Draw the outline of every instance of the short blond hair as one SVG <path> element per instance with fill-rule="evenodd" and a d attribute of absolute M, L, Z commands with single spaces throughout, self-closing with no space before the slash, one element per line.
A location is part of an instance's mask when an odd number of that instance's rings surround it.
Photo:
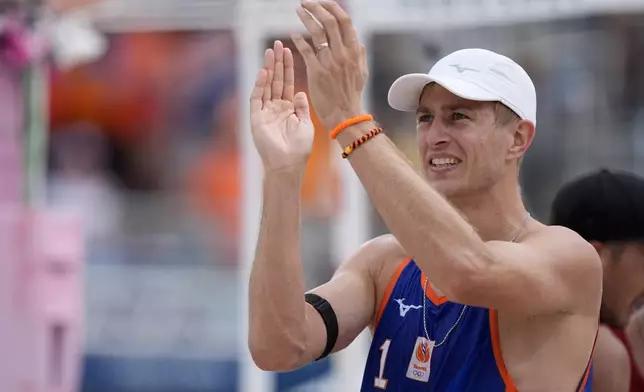
<path fill-rule="evenodd" d="M 502 103 L 500 102 L 495 102 L 495 109 L 494 107 L 495 115 L 495 124 L 498 126 L 505 126 L 511 124 L 511 123 L 520 121 L 522 119 L 514 111 Z M 518 161 L 519 171 L 524 159 L 524 155 Z"/>
<path fill-rule="evenodd" d="M 495 102 L 495 124 L 503 126 L 510 124 L 512 122 L 516 122 L 520 121 L 520 117 L 511 109 L 502 103 L 500 102 Z"/>

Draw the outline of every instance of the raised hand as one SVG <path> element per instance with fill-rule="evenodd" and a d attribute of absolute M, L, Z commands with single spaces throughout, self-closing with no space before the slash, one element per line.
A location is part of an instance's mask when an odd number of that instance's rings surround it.
<path fill-rule="evenodd" d="M 321 122 L 330 130 L 346 119 L 364 114 L 361 100 L 368 73 L 365 48 L 359 41 L 354 27 L 349 16 L 334 0 L 303 0 L 301 6 L 297 8 L 297 14 L 312 37 L 315 51 L 300 34 L 292 33 L 292 40 L 306 63 L 309 92 L 311 102 Z"/>
<path fill-rule="evenodd" d="M 311 152 L 314 135 L 314 127 L 311 120 L 309 106 L 306 94 L 302 92 L 295 94 L 293 54 L 288 48 L 284 48 L 282 42 L 275 41 L 274 48 L 266 50 L 265 55 L 264 67 L 259 71 L 250 100 L 250 110 L 251 128 L 255 145 L 261 157 L 266 171 L 275 171 L 288 170 L 303 171 L 307 160 Z"/>

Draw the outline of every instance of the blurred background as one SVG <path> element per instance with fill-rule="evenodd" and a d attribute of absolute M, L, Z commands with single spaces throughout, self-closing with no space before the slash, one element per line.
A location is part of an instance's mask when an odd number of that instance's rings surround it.
<path fill-rule="evenodd" d="M 237 391 L 248 362 L 243 352 L 242 306 L 237 294 L 245 290 L 240 273 L 248 264 L 249 241 L 245 240 L 244 211 L 250 198 L 259 203 L 259 194 L 244 197 L 244 184 L 261 175 L 248 150 L 245 119 L 248 81 L 253 79 L 264 48 L 281 38 L 288 47 L 287 27 L 293 25 L 295 1 L 156 0 L 59 1 L 43 5 L 32 1 L 1 1 L 0 29 L 0 120 L 5 141 L 19 128 L 23 167 L 8 152 L 3 158 L 2 181 L 8 188 L 16 170 L 32 173 L 27 193 L 50 211 L 77 217 L 84 225 L 84 331 L 79 391 L 88 392 L 166 392 Z M 546 223 L 549 204 L 559 185 L 577 175 L 602 167 L 644 172 L 644 2 L 607 0 L 597 1 L 548 2 L 508 1 L 371 0 L 355 18 L 370 53 L 371 75 L 368 97 L 371 110 L 397 145 L 416 163 L 414 117 L 390 109 L 385 101 L 390 84 L 403 73 L 428 71 L 432 64 L 447 53 L 464 47 L 483 47 L 508 55 L 522 65 L 535 81 L 539 101 L 537 136 L 520 173 L 525 199 L 534 216 Z M 318 124 L 314 150 L 308 165 L 304 186 L 303 249 L 308 288 L 327 282 L 339 262 L 334 233 L 340 215 L 347 209 L 346 175 L 336 146 L 329 143 L 327 131 Z M 275 375 L 270 391 L 327 391 L 339 364 L 326 360 L 291 373 Z M 357 242 L 388 231 L 371 208 L 362 233 L 356 233 Z M 296 89 L 306 91 L 306 73 L 300 58 L 296 58 Z M 540 2 L 533 18 L 528 11 L 515 19 L 509 10 Z M 414 15 L 414 22 L 403 28 L 406 15 Z M 342 2 L 353 11 L 361 2 Z M 356 362 L 354 372 L 360 375 L 363 364 Z M 39 135 L 34 142 L 25 135 Z"/>

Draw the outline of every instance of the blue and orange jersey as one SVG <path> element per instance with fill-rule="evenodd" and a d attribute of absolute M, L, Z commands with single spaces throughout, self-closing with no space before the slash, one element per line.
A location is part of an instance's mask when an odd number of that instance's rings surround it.
<path fill-rule="evenodd" d="M 366 365 L 361 391 L 412 392 L 416 391 L 431 392 L 508 392 L 517 390 L 504 364 L 500 348 L 496 310 L 467 306 L 449 301 L 444 297 L 438 297 L 428 284 L 426 291 L 424 286 L 425 276 L 413 260 L 407 259 L 401 263 L 388 286 L 378 313 L 376 327 Z M 591 392 L 592 359 L 580 379 L 577 392 Z M 427 320 L 423 321 L 423 301 Z"/>

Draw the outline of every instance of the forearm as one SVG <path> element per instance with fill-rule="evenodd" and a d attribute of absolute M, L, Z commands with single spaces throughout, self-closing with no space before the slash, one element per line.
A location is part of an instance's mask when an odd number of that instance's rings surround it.
<path fill-rule="evenodd" d="M 467 221 L 415 171 L 409 162 L 385 135 L 381 134 L 361 146 L 350 155 L 349 161 L 369 195 L 372 202 L 389 229 L 426 274 L 444 291 L 448 291 L 459 277 L 469 271 L 482 261 L 481 257 L 485 252 L 485 244 Z M 347 129 L 338 136 L 338 141 L 343 148 L 376 126 L 372 123 L 364 123 Z"/>
<path fill-rule="evenodd" d="M 267 174 L 264 180 L 263 207 L 259 237 L 250 279 L 250 330 L 249 343 L 254 357 L 258 362 L 275 361 L 266 366 L 284 366 L 283 362 L 293 360 L 293 356 L 301 355 L 304 350 L 305 338 L 305 320 L 304 283 L 300 249 L 300 209 L 301 173 L 282 173 Z"/>

